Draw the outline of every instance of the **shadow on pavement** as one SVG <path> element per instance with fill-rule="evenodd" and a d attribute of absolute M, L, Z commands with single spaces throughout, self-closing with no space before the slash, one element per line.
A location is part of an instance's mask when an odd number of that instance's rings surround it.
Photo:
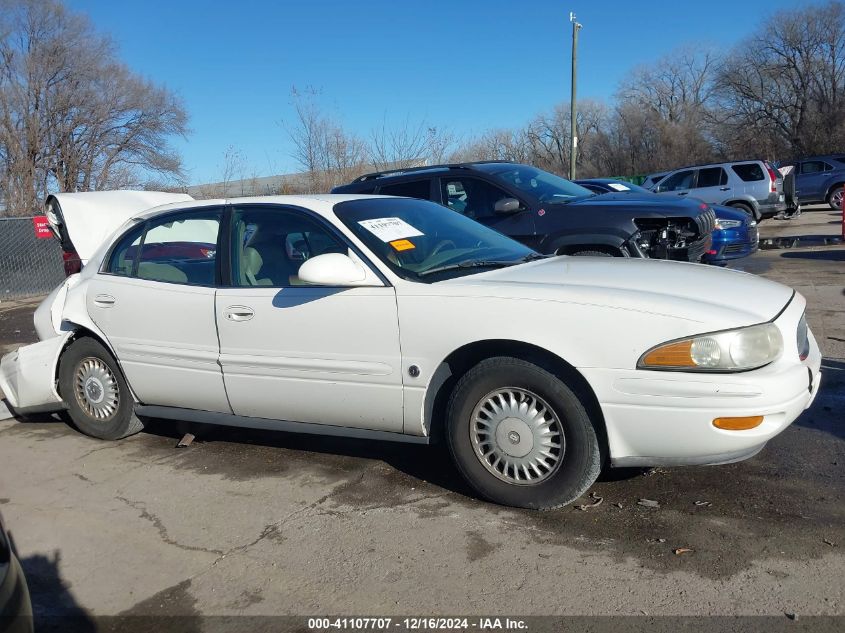
<path fill-rule="evenodd" d="M 841 412 L 845 404 L 845 360 L 824 358 L 821 365 L 822 379 L 820 390 L 811 408 L 802 414 L 795 422 L 796 426 L 805 427 L 826 432 L 841 440 L 845 440 L 845 425 L 837 412 Z"/>
<path fill-rule="evenodd" d="M 781 254 L 781 257 L 789 259 L 804 259 L 811 260 L 834 261 L 845 261 L 845 250 L 837 249 L 839 250 L 811 251 L 795 251 L 785 252 Z"/>
<path fill-rule="evenodd" d="M 57 549 L 50 558 L 39 554 L 23 558 L 18 557 L 28 585 L 34 619 L 34 629 L 40 633 L 46 631 L 82 633 L 93 633 L 98 630 L 94 621 L 76 601 L 69 589 L 69 585 L 62 579 L 60 571 L 61 555 Z M 13 551 L 17 552 L 11 532 L 9 535 Z"/>

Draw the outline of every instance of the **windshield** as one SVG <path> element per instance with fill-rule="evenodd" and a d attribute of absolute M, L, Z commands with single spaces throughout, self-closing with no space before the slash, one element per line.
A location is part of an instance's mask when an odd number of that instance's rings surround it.
<path fill-rule="evenodd" d="M 517 189 L 533 196 L 541 202 L 566 202 L 595 195 L 587 189 L 554 174 L 524 165 L 504 165 L 502 170 L 494 172 L 495 176 Z"/>
<path fill-rule="evenodd" d="M 523 245 L 485 226 L 433 202 L 400 198 L 370 198 L 341 202 L 334 207 L 335 214 L 371 251 L 397 274 L 406 279 L 428 283 L 499 267 L 517 264 L 541 256 Z"/>

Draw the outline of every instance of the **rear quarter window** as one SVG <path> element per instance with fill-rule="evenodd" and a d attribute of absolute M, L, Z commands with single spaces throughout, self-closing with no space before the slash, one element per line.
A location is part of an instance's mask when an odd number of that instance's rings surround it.
<path fill-rule="evenodd" d="M 386 195 L 406 197 L 428 200 L 430 197 L 430 191 L 431 187 L 428 179 L 400 183 L 380 186 L 378 194 L 382 195 Z"/>
<path fill-rule="evenodd" d="M 765 179 L 765 174 L 762 167 L 756 163 L 749 163 L 745 164 L 740 164 L 732 165 L 731 168 L 744 182 L 760 181 Z"/>

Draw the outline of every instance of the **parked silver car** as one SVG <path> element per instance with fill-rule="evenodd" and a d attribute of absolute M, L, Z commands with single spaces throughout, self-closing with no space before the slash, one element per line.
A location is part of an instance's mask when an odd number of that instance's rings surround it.
<path fill-rule="evenodd" d="M 778 213 L 786 210 L 782 176 L 764 160 L 749 160 L 684 167 L 671 172 L 661 179 L 652 189 L 655 193 L 670 196 L 689 196 L 710 204 L 718 204 L 742 209 L 753 216 L 757 221 L 774 216 Z"/>

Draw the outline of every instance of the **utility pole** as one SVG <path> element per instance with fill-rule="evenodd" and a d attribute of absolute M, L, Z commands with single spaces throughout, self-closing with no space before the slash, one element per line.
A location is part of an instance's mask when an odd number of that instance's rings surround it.
<path fill-rule="evenodd" d="M 576 169 L 577 145 L 578 141 L 576 125 L 576 88 L 578 31 L 582 28 L 582 25 L 576 21 L 576 17 L 574 13 L 570 11 L 570 21 L 572 24 L 572 44 L 571 67 L 571 133 L 570 156 L 569 179 L 574 180 L 576 176 Z"/>

